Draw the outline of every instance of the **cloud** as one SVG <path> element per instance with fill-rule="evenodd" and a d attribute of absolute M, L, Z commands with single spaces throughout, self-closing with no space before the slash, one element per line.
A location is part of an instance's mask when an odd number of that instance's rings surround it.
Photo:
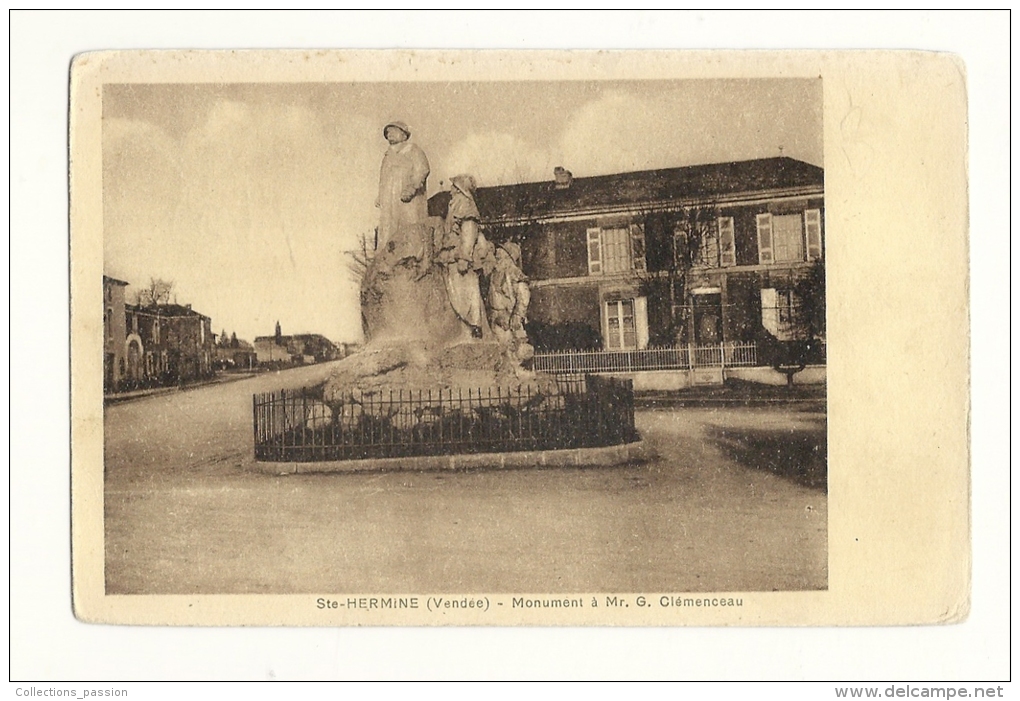
<path fill-rule="evenodd" d="M 472 132 L 456 143 L 447 155 L 439 175 L 447 184 L 450 177 L 462 173 L 473 174 L 481 185 L 494 185 L 550 179 L 552 168 L 552 154 L 514 135 L 496 132 L 476 133 Z"/>
<path fill-rule="evenodd" d="M 668 131 L 668 125 L 661 124 L 661 116 L 654 114 L 648 101 L 619 91 L 611 91 L 580 108 L 567 119 L 561 140 L 562 160 L 575 175 L 587 175 L 645 169 L 651 167 L 656 152 L 662 150 L 663 135 Z"/>
<path fill-rule="evenodd" d="M 821 164 L 820 105 L 820 87 L 809 81 L 686 81 L 655 93 L 638 94 L 624 90 L 610 90 L 578 108 L 567 119 L 559 142 L 562 164 L 579 176 L 778 156 L 782 145 L 783 154 Z"/>
<path fill-rule="evenodd" d="M 374 194 L 349 177 L 353 161 L 374 161 L 368 168 L 378 169 L 377 155 L 350 149 L 354 136 L 328 130 L 319 116 L 304 106 L 289 104 L 252 104 L 220 99 L 177 141 L 156 126 L 142 121 L 121 120 L 105 125 L 104 142 L 107 175 L 106 259 L 124 278 L 141 283 L 154 276 L 174 279 L 179 300 L 194 302 L 201 312 L 247 336 L 270 332 L 276 317 L 286 320 L 291 331 L 319 331 L 338 337 L 356 335 L 360 325 L 356 297 L 347 280 L 342 252 L 371 221 Z M 351 215 L 355 199 L 361 203 L 361 215 Z"/>
<path fill-rule="evenodd" d="M 105 119 L 103 125 L 103 164 L 104 252 L 107 260 L 112 261 L 121 269 L 108 271 L 125 275 L 137 269 L 142 259 L 168 235 L 178 201 L 182 179 L 180 164 L 179 144 L 162 129 L 145 121 L 126 119 Z"/>

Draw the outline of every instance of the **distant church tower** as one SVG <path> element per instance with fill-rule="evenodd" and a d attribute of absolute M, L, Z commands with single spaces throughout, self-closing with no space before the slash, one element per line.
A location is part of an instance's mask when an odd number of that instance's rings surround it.
<path fill-rule="evenodd" d="M 281 343 L 282 337 L 282 333 L 281 326 L 279 321 L 277 321 L 275 327 L 275 343 L 279 346 Z"/>

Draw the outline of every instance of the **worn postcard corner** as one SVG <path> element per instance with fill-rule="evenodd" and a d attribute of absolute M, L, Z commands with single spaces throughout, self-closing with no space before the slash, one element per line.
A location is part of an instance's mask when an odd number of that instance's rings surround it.
<path fill-rule="evenodd" d="M 964 68 L 957 57 L 913 52 L 607 52 L 455 52 L 133 51 L 79 54 L 71 67 L 72 520 L 74 612 L 85 622 L 161 625 L 785 625 L 955 624 L 970 611 L 966 104 Z"/>

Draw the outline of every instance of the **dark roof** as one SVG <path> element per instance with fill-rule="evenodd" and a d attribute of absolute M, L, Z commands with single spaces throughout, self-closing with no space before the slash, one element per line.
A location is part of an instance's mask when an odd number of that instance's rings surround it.
<path fill-rule="evenodd" d="M 128 310 L 162 316 L 163 317 L 179 317 L 196 316 L 204 318 L 209 318 L 185 305 L 173 304 L 145 305 L 134 305 L 129 304 L 125 305 Z"/>
<path fill-rule="evenodd" d="M 280 340 L 285 343 L 294 340 L 307 342 L 312 341 L 324 342 L 334 344 L 328 338 L 320 334 L 295 334 L 293 335 L 281 335 Z M 257 336 L 254 342 L 272 342 L 276 340 L 276 335 L 271 335 L 267 336 Z"/>
<path fill-rule="evenodd" d="M 107 283 L 114 284 L 122 286 L 128 286 L 129 284 L 128 282 L 114 278 L 109 276 L 103 275 L 103 280 L 104 284 Z"/>
<path fill-rule="evenodd" d="M 518 218 L 532 219 L 589 210 L 620 209 L 650 205 L 662 206 L 706 199 L 710 200 L 745 193 L 812 187 L 823 188 L 823 168 L 786 157 L 775 157 L 745 161 L 720 163 L 588 177 L 575 177 L 568 188 L 557 189 L 554 180 L 522 184 L 479 188 L 476 193 L 476 202 L 483 219 Z M 450 193 L 439 193 L 430 200 L 430 215 L 444 215 Z"/>

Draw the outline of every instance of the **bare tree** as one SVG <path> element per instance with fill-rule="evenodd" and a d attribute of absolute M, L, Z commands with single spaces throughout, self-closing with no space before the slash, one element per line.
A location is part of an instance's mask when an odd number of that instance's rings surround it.
<path fill-rule="evenodd" d="M 361 233 L 358 239 L 358 247 L 353 250 L 343 251 L 347 259 L 346 266 L 354 282 L 361 284 L 375 255 L 375 244 L 377 231 Z"/>
<path fill-rule="evenodd" d="M 149 306 L 170 304 L 172 297 L 175 285 L 174 281 L 169 281 L 158 278 L 151 278 L 148 286 L 139 290 L 136 294 L 136 303 L 140 306 Z"/>
<path fill-rule="evenodd" d="M 810 363 L 824 362 L 825 306 L 825 267 L 823 259 L 816 259 L 805 275 L 798 280 L 794 286 L 793 291 L 798 305 L 796 309 L 794 322 L 797 329 L 797 339 L 781 341 L 770 334 L 766 341 L 765 356 L 771 359 L 771 364 L 774 369 L 786 376 L 787 386 L 792 388 L 794 384 L 794 375 L 801 371 Z"/>
<path fill-rule="evenodd" d="M 803 325 L 810 341 L 825 336 L 826 311 L 825 310 L 826 292 L 824 259 L 815 259 L 806 275 L 799 279 L 793 288 L 800 305 L 799 322 Z"/>
<path fill-rule="evenodd" d="M 691 206 L 676 211 L 658 215 L 658 231 L 645 233 L 663 238 L 659 245 L 665 244 L 665 249 L 659 257 L 658 266 L 643 275 L 641 287 L 643 294 L 666 305 L 666 317 L 652 341 L 655 346 L 680 343 L 691 322 L 691 307 L 689 297 L 689 281 L 692 268 L 699 264 L 711 264 L 710 257 L 719 255 L 719 244 L 716 220 L 717 214 L 713 207 Z"/>

